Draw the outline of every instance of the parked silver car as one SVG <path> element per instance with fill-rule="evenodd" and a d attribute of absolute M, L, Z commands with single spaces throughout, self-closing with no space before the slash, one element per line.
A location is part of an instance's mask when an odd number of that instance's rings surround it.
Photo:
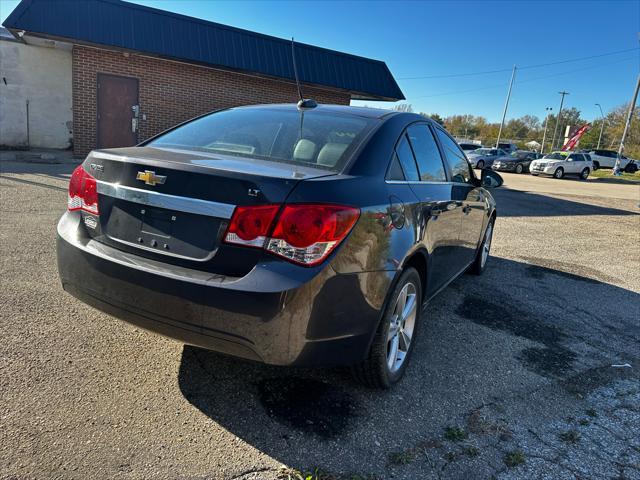
<path fill-rule="evenodd" d="M 481 169 L 491 167 L 495 160 L 503 157 L 507 157 L 508 155 L 505 151 L 501 149 L 489 148 L 480 148 L 471 152 L 467 152 L 467 157 L 472 165 L 476 168 Z"/>

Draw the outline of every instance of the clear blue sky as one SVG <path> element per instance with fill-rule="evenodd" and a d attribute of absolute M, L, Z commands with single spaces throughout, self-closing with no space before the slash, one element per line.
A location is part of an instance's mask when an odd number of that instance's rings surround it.
<path fill-rule="evenodd" d="M 415 111 L 436 112 L 444 116 L 460 113 L 486 116 L 490 121 L 499 121 L 511 72 L 501 72 L 483 75 L 411 80 L 404 77 L 444 75 L 502 69 L 559 61 L 640 47 L 640 0 L 562 1 L 491 1 L 337 2 L 166 0 L 135 0 L 142 4 L 281 37 L 295 37 L 298 41 L 383 60 L 387 63 Z M 557 112 L 560 90 L 570 91 L 564 105 L 579 108 L 587 120 L 599 115 L 594 103 L 600 103 L 606 111 L 630 99 L 640 67 L 640 49 L 615 55 L 539 68 L 524 69 L 518 73 L 507 118 L 530 114 L 543 116 L 545 106 L 551 106 Z M 17 4 L 17 0 L 0 0 L 0 18 L 4 19 Z"/>

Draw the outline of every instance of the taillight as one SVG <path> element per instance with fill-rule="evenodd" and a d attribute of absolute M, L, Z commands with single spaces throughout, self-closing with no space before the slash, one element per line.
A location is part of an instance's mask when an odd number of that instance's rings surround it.
<path fill-rule="evenodd" d="M 290 204 L 283 207 L 276 205 L 249 207 L 236 207 L 225 236 L 225 241 L 229 243 L 262 248 L 270 252 L 293 262 L 308 266 L 316 265 L 324 260 L 340 243 L 348 234 L 359 217 L 359 209 L 351 207 L 327 204 Z"/>
<path fill-rule="evenodd" d="M 69 185 L 68 200 L 68 211 L 82 210 L 99 216 L 98 202 L 97 185 L 96 179 L 86 172 L 81 165 L 76 168 L 72 174 Z"/>
<path fill-rule="evenodd" d="M 236 207 L 226 233 L 225 239 L 228 243 L 232 243 L 261 248 L 263 247 L 273 221 L 280 207 L 277 205 L 269 205 L 265 206 L 241 207 Z"/>

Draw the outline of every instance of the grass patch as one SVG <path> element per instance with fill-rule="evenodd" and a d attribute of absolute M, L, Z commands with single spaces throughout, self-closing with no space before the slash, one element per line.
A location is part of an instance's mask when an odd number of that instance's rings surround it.
<path fill-rule="evenodd" d="M 448 440 L 455 442 L 459 442 L 465 440 L 467 437 L 467 433 L 462 429 L 456 426 L 450 426 L 445 429 L 444 437 Z"/>
<path fill-rule="evenodd" d="M 399 452 L 392 452 L 389 456 L 389 463 L 393 465 L 405 465 L 411 463 L 416 459 L 417 453 L 414 449 L 409 449 Z"/>
<path fill-rule="evenodd" d="M 472 446 L 465 449 L 465 454 L 469 456 L 470 457 L 476 457 L 480 455 L 480 449 Z"/>
<path fill-rule="evenodd" d="M 304 471 L 291 468 L 283 468 L 278 475 L 278 480 L 337 480 L 339 478 L 317 467 L 310 470 L 304 470 Z"/>
<path fill-rule="evenodd" d="M 572 429 L 567 431 L 560 434 L 559 437 L 562 441 L 569 443 L 577 443 L 580 439 L 580 433 L 576 430 Z"/>
<path fill-rule="evenodd" d="M 503 460 L 505 464 L 508 468 L 514 468 L 524 463 L 526 459 L 524 453 L 520 450 L 515 450 L 510 452 L 505 455 Z"/>
<path fill-rule="evenodd" d="M 594 418 L 598 417 L 597 411 L 595 409 L 591 408 L 588 408 L 585 413 L 590 417 Z"/>
<path fill-rule="evenodd" d="M 590 173 L 590 177 L 597 178 L 603 178 L 609 180 L 624 180 L 629 181 L 640 182 L 640 171 L 633 173 L 628 173 L 624 172 L 619 176 L 612 176 L 613 169 L 599 169 Z"/>

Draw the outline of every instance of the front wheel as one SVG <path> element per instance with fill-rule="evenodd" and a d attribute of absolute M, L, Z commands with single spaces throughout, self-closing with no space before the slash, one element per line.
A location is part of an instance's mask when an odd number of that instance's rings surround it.
<path fill-rule="evenodd" d="M 356 379 L 367 386 L 383 389 L 389 388 L 402 378 L 415 343 L 415 338 L 421 309 L 422 295 L 422 287 L 419 274 L 414 268 L 410 267 L 403 272 L 392 293 L 373 341 L 368 356 L 364 362 L 353 367 L 352 372 Z"/>
<path fill-rule="evenodd" d="M 479 160 L 476 166 L 476 168 L 481 169 L 485 168 L 484 167 L 484 161 L 480 160 L 480 162 Z"/>
<path fill-rule="evenodd" d="M 581 179 L 583 180 L 587 180 L 588 176 L 589 176 L 590 172 L 589 168 L 584 168 L 581 173 L 580 176 Z"/>
<path fill-rule="evenodd" d="M 600 167 L 599 163 L 598 161 L 594 161 L 593 164 L 593 170 L 595 171 L 599 169 Z"/>
<path fill-rule="evenodd" d="M 523 172 L 523 165 L 521 164 L 517 164 L 515 168 L 515 173 L 520 174 Z"/>
<path fill-rule="evenodd" d="M 469 272 L 476 275 L 480 275 L 484 272 L 490 252 L 491 245 L 494 226 L 495 218 L 491 218 L 485 230 L 482 242 L 479 248 L 474 261 L 469 268 Z"/>
<path fill-rule="evenodd" d="M 558 167 L 554 173 L 554 178 L 559 179 L 563 178 L 564 174 L 564 171 L 562 167 Z"/>

